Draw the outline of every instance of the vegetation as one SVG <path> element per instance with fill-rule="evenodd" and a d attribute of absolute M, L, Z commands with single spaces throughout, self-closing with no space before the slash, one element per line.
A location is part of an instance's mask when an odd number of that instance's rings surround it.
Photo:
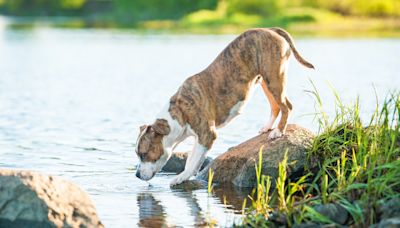
<path fill-rule="evenodd" d="M 249 27 L 261 27 L 280 26 L 295 32 L 325 34 L 330 35 L 330 33 L 353 34 L 365 31 L 372 33 L 380 33 L 390 31 L 400 34 L 400 0 L 394 0 L 289 0 L 203 0 L 98 0 L 0 0 L 0 13 L 5 15 L 37 17 L 50 16 L 75 16 L 74 20 L 57 22 L 59 26 L 116 27 L 132 27 L 142 29 L 158 29 L 207 33 L 226 33 L 241 31 Z M 82 23 L 76 23 L 76 19 L 80 19 Z"/>
<path fill-rule="evenodd" d="M 296 180 L 289 180 L 286 174 L 287 162 L 286 158 L 281 162 L 279 168 L 279 176 L 276 182 L 276 188 L 271 192 L 271 180 L 260 173 L 261 167 L 256 167 L 258 184 L 253 198 L 251 198 L 252 206 L 246 211 L 242 226 L 260 227 L 280 225 L 289 225 L 304 223 L 335 224 L 332 219 L 318 212 L 315 208 L 319 205 L 335 204 L 339 205 L 347 211 L 350 216 L 345 225 L 359 227 L 366 227 L 380 220 L 379 208 L 392 199 L 400 199 L 400 93 L 393 94 L 387 98 L 380 108 L 376 104 L 376 109 L 367 124 L 363 125 L 360 119 L 358 99 L 353 106 L 345 106 L 336 93 L 336 115 L 331 122 L 323 110 L 323 106 L 318 93 L 314 92 L 320 112 L 317 116 L 322 133 L 316 137 L 309 151 L 310 165 L 308 173 Z"/>

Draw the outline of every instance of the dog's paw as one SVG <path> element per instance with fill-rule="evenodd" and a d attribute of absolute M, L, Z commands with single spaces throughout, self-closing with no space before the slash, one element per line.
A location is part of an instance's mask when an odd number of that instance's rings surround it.
<path fill-rule="evenodd" d="M 170 187 L 172 187 L 180 184 L 185 181 L 189 179 L 190 178 L 184 177 L 186 176 L 179 174 L 181 175 L 179 175 L 173 179 L 170 183 Z"/>
<path fill-rule="evenodd" d="M 268 126 L 266 126 L 264 127 L 259 130 L 259 134 L 267 133 L 267 132 L 271 130 L 272 129 Z"/>
<path fill-rule="evenodd" d="M 276 129 L 273 129 L 270 133 L 268 137 L 270 139 L 275 139 L 281 137 L 282 137 L 283 134 L 282 133 L 278 128 L 274 128 Z"/>

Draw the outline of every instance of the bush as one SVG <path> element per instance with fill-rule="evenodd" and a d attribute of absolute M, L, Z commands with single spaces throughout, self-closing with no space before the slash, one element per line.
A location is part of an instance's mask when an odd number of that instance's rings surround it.
<path fill-rule="evenodd" d="M 271 16 L 279 14 L 282 10 L 283 6 L 280 2 L 281 1 L 269 0 L 249 0 L 245 1 L 239 0 L 229 0 L 228 2 L 228 6 L 227 11 L 228 15 L 231 15 L 235 13 L 250 14 L 254 15 L 267 16 Z"/>
<path fill-rule="evenodd" d="M 309 0 L 302 0 L 302 4 L 308 6 L 326 9 L 345 15 L 373 16 L 400 16 L 400 1 L 396 0 L 343 0 L 315 0 L 317 1 Z"/>

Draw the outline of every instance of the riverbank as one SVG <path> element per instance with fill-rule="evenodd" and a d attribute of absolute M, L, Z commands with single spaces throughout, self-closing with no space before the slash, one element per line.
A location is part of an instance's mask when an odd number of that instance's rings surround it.
<path fill-rule="evenodd" d="M 143 30 L 161 31 L 184 32 L 206 34 L 210 33 L 217 34 L 230 34 L 239 33 L 249 28 L 260 27 L 281 27 L 286 29 L 293 34 L 299 36 L 328 37 L 400 37 L 400 18 L 383 18 L 344 16 L 330 11 L 305 7 L 291 8 L 276 16 L 268 17 L 263 17 L 256 15 L 249 15 L 237 13 L 229 16 L 223 13 L 225 11 L 217 9 L 216 11 L 204 10 L 192 13 L 177 21 L 167 20 L 141 22 L 136 27 Z"/>
<path fill-rule="evenodd" d="M 127 24 L 116 21 L 111 17 L 104 16 L 94 17 L 4 17 L 0 22 L 5 27 L 13 29 L 27 29 L 46 26 L 60 28 L 80 29 L 84 28 L 113 29 L 133 31 L 140 33 L 171 34 L 235 34 L 240 33 L 249 28 L 260 27 L 283 27 L 295 36 L 306 37 L 330 37 L 341 38 L 384 37 L 395 38 L 400 37 L 400 18 L 396 17 L 367 17 L 345 16 L 330 11 L 306 7 L 300 7 L 298 8 L 291 8 L 276 16 L 268 17 L 262 17 L 258 15 L 250 15 L 237 13 L 227 16 L 224 10 L 202 10 L 194 12 L 176 20 L 150 20 L 134 23 Z"/>

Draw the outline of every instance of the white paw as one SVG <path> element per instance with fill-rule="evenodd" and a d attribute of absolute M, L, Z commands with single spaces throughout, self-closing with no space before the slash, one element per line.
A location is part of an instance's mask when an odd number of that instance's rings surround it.
<path fill-rule="evenodd" d="M 277 128 L 273 129 L 270 133 L 268 137 L 270 139 L 275 139 L 281 137 L 283 135 L 281 131 Z"/>
<path fill-rule="evenodd" d="M 191 177 L 186 177 L 186 175 L 179 174 L 178 176 L 173 179 L 170 183 L 170 185 L 171 187 L 182 183 L 183 182 L 189 179 Z"/>
<path fill-rule="evenodd" d="M 266 126 L 264 127 L 259 130 L 259 134 L 266 133 L 271 130 L 271 127 L 270 126 Z"/>

